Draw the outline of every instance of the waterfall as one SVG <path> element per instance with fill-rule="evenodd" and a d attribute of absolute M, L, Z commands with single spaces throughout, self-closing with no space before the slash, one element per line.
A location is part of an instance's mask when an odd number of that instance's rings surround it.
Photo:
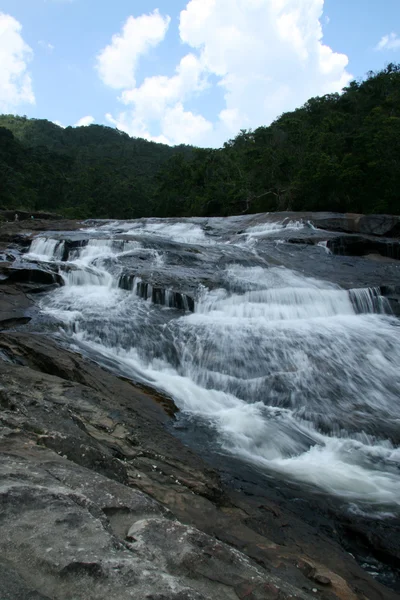
<path fill-rule="evenodd" d="M 30 247 L 29 253 L 27 254 L 27 258 L 29 259 L 45 261 L 62 260 L 64 249 L 64 242 L 56 239 L 42 237 L 38 237 L 33 240 Z"/>
<path fill-rule="evenodd" d="M 399 325 L 377 287 L 357 287 L 355 270 L 351 272 L 352 289 L 346 289 L 272 260 L 276 246 L 273 232 L 296 230 L 300 238 L 307 225 L 299 222 L 267 223 L 240 228 L 240 217 L 230 219 L 171 222 L 156 219 L 113 224 L 90 230 L 86 245 L 74 247 L 67 260 L 58 264 L 66 285 L 43 298 L 41 307 L 64 324 L 67 339 L 125 375 L 146 383 L 173 397 L 188 428 L 208 427 L 204 445 L 214 452 L 232 455 L 265 471 L 321 489 L 353 502 L 394 507 L 400 511 L 400 437 L 398 423 L 400 408 L 400 356 Z M 69 242 L 61 248 L 59 240 L 36 238 L 28 256 L 52 260 L 64 255 Z M 298 249 L 282 240 L 279 249 L 287 247 L 290 253 L 301 252 L 301 262 L 322 261 L 330 270 L 336 258 L 315 246 Z M 122 235 L 135 236 L 136 240 L 124 240 Z"/>
<path fill-rule="evenodd" d="M 350 298 L 356 313 L 368 313 L 391 314 L 391 309 L 388 300 L 382 296 L 380 288 L 361 288 L 359 289 L 353 289 L 349 291 Z"/>

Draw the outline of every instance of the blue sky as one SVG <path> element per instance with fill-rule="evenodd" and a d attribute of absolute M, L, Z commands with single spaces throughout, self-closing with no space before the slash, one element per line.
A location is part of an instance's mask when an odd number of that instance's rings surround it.
<path fill-rule="evenodd" d="M 182 143 L 218 146 L 242 129 L 267 124 L 283 112 L 299 106 L 310 97 L 339 90 L 353 78 L 360 78 L 368 71 L 382 68 L 386 63 L 400 61 L 400 0 L 370 0 L 367 7 L 365 0 L 126 0 L 0 0 L 0 111 L 47 119 L 67 125 L 96 122 L 118 127 L 133 135 L 173 144 Z"/>

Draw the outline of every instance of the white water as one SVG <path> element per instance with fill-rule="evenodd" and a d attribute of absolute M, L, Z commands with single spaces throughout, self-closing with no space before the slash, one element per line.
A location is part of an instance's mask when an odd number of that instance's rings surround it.
<path fill-rule="evenodd" d="M 171 395 L 184 413 L 209 425 L 217 451 L 233 454 L 264 469 L 308 484 L 359 503 L 400 506 L 400 450 L 391 439 L 398 439 L 400 426 L 400 331 L 398 321 L 386 314 L 388 307 L 375 289 L 345 291 L 332 284 L 303 276 L 283 267 L 247 267 L 231 263 L 222 273 L 220 288 L 210 291 L 203 289 L 193 314 L 177 313 L 174 318 L 131 293 L 117 288 L 120 272 L 118 258 L 141 249 L 136 241 L 129 248 L 110 239 L 92 240 L 86 247 L 80 248 L 70 265 L 76 269 L 63 274 L 67 285 L 48 296 L 42 307 L 62 321 L 75 342 L 115 362 L 124 373 L 142 379 Z M 199 226 L 163 223 L 151 223 L 152 232 L 162 232 L 163 237 L 197 244 L 204 233 Z M 51 261 L 51 250 L 58 252 L 58 245 L 36 240 L 32 245 L 31 256 L 44 256 Z M 147 236 L 149 225 L 126 223 L 129 229 Z M 154 269 L 164 262 L 159 252 L 154 251 Z"/>
<path fill-rule="evenodd" d="M 98 231 L 112 231 L 117 230 L 129 235 L 150 236 L 150 235 L 173 240 L 176 242 L 184 243 L 199 244 L 212 243 L 210 239 L 206 237 L 203 230 L 199 225 L 189 222 L 176 222 L 172 223 L 167 220 L 163 221 L 152 219 L 146 219 L 146 220 L 118 222 L 119 221 L 104 224 L 98 228 L 91 228 L 87 230 L 92 233 Z"/>
<path fill-rule="evenodd" d="M 50 239 L 43 237 L 38 237 L 32 241 L 29 256 L 32 260 L 36 260 L 45 262 L 55 260 L 61 260 L 63 254 L 64 246 L 64 242 L 60 241 L 61 240 Z"/>
<path fill-rule="evenodd" d="M 285 231 L 298 231 L 304 229 L 305 225 L 303 221 L 298 221 L 287 220 L 280 222 L 269 222 L 253 226 L 248 228 L 244 234 L 248 240 L 267 237 L 271 235 Z"/>

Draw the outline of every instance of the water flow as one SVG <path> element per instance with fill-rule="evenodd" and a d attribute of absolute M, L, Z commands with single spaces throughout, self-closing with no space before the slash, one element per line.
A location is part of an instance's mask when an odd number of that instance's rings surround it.
<path fill-rule="evenodd" d="M 64 249 L 64 242 L 62 241 L 49 238 L 42 237 L 38 237 L 32 241 L 28 258 L 45 262 L 55 260 L 62 260 Z"/>
<path fill-rule="evenodd" d="M 296 221 L 290 220 L 285 220 L 280 222 L 270 222 L 264 223 L 250 227 L 246 231 L 244 235 L 250 241 L 256 239 L 267 237 L 279 233 L 293 231 L 299 231 L 303 229 L 309 225 L 300 220 Z"/>
<path fill-rule="evenodd" d="M 400 361 L 399 322 L 387 314 L 387 307 L 378 289 L 344 290 L 333 284 L 307 277 L 283 267 L 245 266 L 233 263 L 220 270 L 220 287 L 209 290 L 203 286 L 193 314 L 165 310 L 148 302 L 148 292 L 139 297 L 129 289 L 119 289 L 115 282 L 120 279 L 123 268 L 120 257 L 124 247 L 109 240 L 92 240 L 80 252 L 73 265 L 84 267 L 87 278 L 92 273 L 91 285 L 83 285 L 73 269 L 66 279 L 69 284 L 46 297 L 42 308 L 61 320 L 74 341 L 107 360 L 128 376 L 144 381 L 171 395 L 182 410 L 193 422 L 207 424 L 210 433 L 206 440 L 215 451 L 232 454 L 259 466 L 267 472 L 298 480 L 360 503 L 400 506 L 400 429 L 399 424 L 400 396 Z M 222 258 L 227 254 L 227 244 L 215 242 Z M 168 225 L 161 221 L 159 229 L 168 238 Z"/>

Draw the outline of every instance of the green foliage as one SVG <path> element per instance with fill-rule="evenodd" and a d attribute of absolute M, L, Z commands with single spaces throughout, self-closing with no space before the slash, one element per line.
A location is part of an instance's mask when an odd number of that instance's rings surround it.
<path fill-rule="evenodd" d="M 368 213 L 379 212 L 400 213 L 400 65 L 389 64 L 383 71 L 369 74 L 364 82 L 351 82 L 342 94 L 332 94 L 311 99 L 300 109 L 284 114 L 268 127 L 261 127 L 253 131 L 242 130 L 234 139 L 227 142 L 222 150 L 204 150 L 201 155 L 196 151 L 185 162 L 184 168 L 176 163 L 167 163 L 158 176 L 160 193 L 167 182 L 170 212 L 163 202 L 163 193 L 158 196 L 157 212 L 166 207 L 166 214 L 175 214 L 174 201 L 179 200 L 180 214 L 226 215 L 236 213 L 284 210 L 325 210 Z"/>
<path fill-rule="evenodd" d="M 188 156 L 193 150 L 188 146 L 179 146 L 175 148 L 140 139 L 132 139 L 126 134 L 112 128 L 95 125 L 89 127 L 69 128 L 64 129 L 47 121 L 2 114 L 0 118 L 0 206 L 4 208 L 23 208 L 56 212 L 72 218 L 107 217 L 126 219 L 152 215 L 153 203 L 157 191 L 156 176 L 162 165 L 173 156 Z"/>
<path fill-rule="evenodd" d="M 383 71 L 369 74 L 363 82 L 352 81 L 343 92 L 310 99 L 303 107 L 281 116 L 268 127 L 260 127 L 253 131 L 243 130 L 220 149 L 200 149 L 187 146 L 171 147 L 133 138 L 117 130 L 97 125 L 63 129 L 50 122 L 6 115 L 0 116 L 0 207 L 53 211 L 72 218 L 133 218 L 145 216 L 213 216 L 279 210 L 328 210 L 350 212 L 375 212 L 400 213 L 400 65 L 389 64 Z"/>

